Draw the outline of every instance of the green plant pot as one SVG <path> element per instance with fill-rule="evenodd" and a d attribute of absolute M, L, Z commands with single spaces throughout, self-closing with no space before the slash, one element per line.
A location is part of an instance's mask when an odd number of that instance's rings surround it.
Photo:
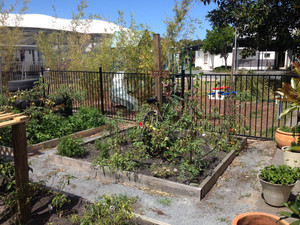
<path fill-rule="evenodd" d="M 291 191 L 295 185 L 295 184 L 286 185 L 276 184 L 270 183 L 263 180 L 259 177 L 258 177 L 260 182 L 262 186 L 262 189 L 263 197 L 266 203 L 273 206 L 283 206 L 282 202 L 287 202 L 289 198 Z"/>
<path fill-rule="evenodd" d="M 293 168 L 296 167 L 300 167 L 300 153 L 298 152 L 293 152 L 290 150 L 289 149 L 290 146 L 286 146 L 282 147 L 282 148 L 284 164 L 289 166 Z"/>

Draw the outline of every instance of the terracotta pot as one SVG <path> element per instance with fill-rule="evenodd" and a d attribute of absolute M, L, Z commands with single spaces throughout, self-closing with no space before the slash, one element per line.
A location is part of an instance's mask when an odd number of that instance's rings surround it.
<path fill-rule="evenodd" d="M 277 216 L 275 216 L 270 214 L 259 212 L 248 212 L 239 215 L 234 218 L 232 222 L 232 225 L 289 225 L 289 223 L 283 220 L 281 220 L 277 223 L 275 222 L 281 219 Z"/>
<path fill-rule="evenodd" d="M 279 184 L 275 184 L 262 180 L 259 176 L 259 180 L 262 186 L 262 191 L 265 202 L 270 205 L 275 206 L 283 206 L 282 203 L 288 201 L 290 194 L 295 184 L 285 185 Z"/>
<path fill-rule="evenodd" d="M 291 142 L 295 141 L 295 142 L 297 141 L 299 136 L 300 136 L 300 134 L 296 134 L 295 138 L 293 137 L 293 133 L 290 133 L 279 130 L 279 127 L 276 131 L 275 136 L 275 140 L 277 144 L 278 147 L 281 148 L 284 146 L 291 146 Z"/>
<path fill-rule="evenodd" d="M 289 146 L 285 146 L 283 147 L 282 148 L 284 164 L 289 166 L 293 168 L 296 167 L 300 167 L 300 153 L 298 152 L 293 152 L 287 148 L 289 148 Z"/>

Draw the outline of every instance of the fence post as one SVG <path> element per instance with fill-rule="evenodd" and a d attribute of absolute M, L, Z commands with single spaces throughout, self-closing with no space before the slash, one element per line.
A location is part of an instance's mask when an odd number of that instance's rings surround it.
<path fill-rule="evenodd" d="M 100 93 L 101 109 L 101 113 L 104 114 L 104 102 L 103 87 L 103 78 L 102 69 L 103 68 L 99 67 L 100 81 Z"/>
<path fill-rule="evenodd" d="M 155 70 L 157 71 L 161 71 L 161 52 L 160 39 L 160 35 L 158 34 L 153 34 L 154 44 L 154 56 Z M 159 72 L 157 76 L 155 76 L 155 96 L 157 96 L 159 104 L 160 106 L 162 103 L 162 96 L 163 92 L 162 83 L 162 78 L 160 74 Z"/>
<path fill-rule="evenodd" d="M 3 94 L 3 87 L 2 72 L 2 59 L 0 56 L 0 94 Z"/>
<path fill-rule="evenodd" d="M 181 87 L 182 97 L 184 100 L 184 96 L 185 84 L 185 70 L 182 69 L 181 74 Z"/>
<path fill-rule="evenodd" d="M 45 85 L 46 85 L 44 75 L 44 69 L 45 68 L 41 67 L 41 75 L 40 75 L 42 79 L 43 83 L 43 97 L 46 98 L 46 94 Z"/>

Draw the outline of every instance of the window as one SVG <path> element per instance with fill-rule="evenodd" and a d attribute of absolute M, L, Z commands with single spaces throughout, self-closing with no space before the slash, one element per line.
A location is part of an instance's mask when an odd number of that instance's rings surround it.
<path fill-rule="evenodd" d="M 264 58 L 270 58 L 270 53 L 265 53 L 264 56 Z"/>

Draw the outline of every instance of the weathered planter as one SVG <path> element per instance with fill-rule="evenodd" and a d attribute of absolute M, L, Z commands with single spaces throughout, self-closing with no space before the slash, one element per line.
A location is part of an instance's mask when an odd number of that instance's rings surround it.
<path fill-rule="evenodd" d="M 276 184 L 271 183 L 263 180 L 259 177 L 260 182 L 262 186 L 262 189 L 263 197 L 266 203 L 273 206 L 283 206 L 282 202 L 287 202 L 289 198 L 291 191 L 295 185 L 295 184 L 286 185 Z"/>
<path fill-rule="evenodd" d="M 121 183 L 125 183 L 141 188 L 149 188 L 164 192 L 197 200 L 201 200 L 207 194 L 234 159 L 238 153 L 244 148 L 247 142 L 245 138 L 241 140 L 241 145 L 238 151 L 234 150 L 227 154 L 227 155 L 212 172 L 212 174 L 206 177 L 205 180 L 200 183 L 199 187 L 195 187 L 162 179 L 133 172 L 123 171 L 111 171 L 107 166 L 101 167 L 92 165 L 92 163 L 84 161 L 79 159 L 75 159 L 67 157 L 63 157 L 56 154 L 49 154 L 47 163 L 51 165 L 58 166 L 75 169 L 79 171 L 89 173 L 93 177 L 97 177 L 101 180 L 105 180 L 113 182 Z"/>
<path fill-rule="evenodd" d="M 291 146 L 291 142 L 295 141 L 295 142 L 297 141 L 299 136 L 300 136 L 300 134 L 295 134 L 295 138 L 293 137 L 293 133 L 286 132 L 282 131 L 278 128 L 276 131 L 275 136 L 275 140 L 277 144 L 278 147 L 281 148 L 284 146 Z"/>
<path fill-rule="evenodd" d="M 234 218 L 232 222 L 232 225 L 248 225 L 253 224 L 258 225 L 256 224 L 265 225 L 289 225 L 289 223 L 283 220 L 281 220 L 279 221 L 277 220 L 281 219 L 277 216 L 261 212 L 249 212 L 238 215 Z M 278 222 L 276 224 L 276 221 L 278 221 Z"/>
<path fill-rule="evenodd" d="M 283 147 L 282 148 L 284 164 L 289 166 L 293 168 L 296 167 L 300 167 L 300 153 L 298 152 L 293 152 L 287 148 L 289 148 L 289 146 L 285 146 Z"/>

